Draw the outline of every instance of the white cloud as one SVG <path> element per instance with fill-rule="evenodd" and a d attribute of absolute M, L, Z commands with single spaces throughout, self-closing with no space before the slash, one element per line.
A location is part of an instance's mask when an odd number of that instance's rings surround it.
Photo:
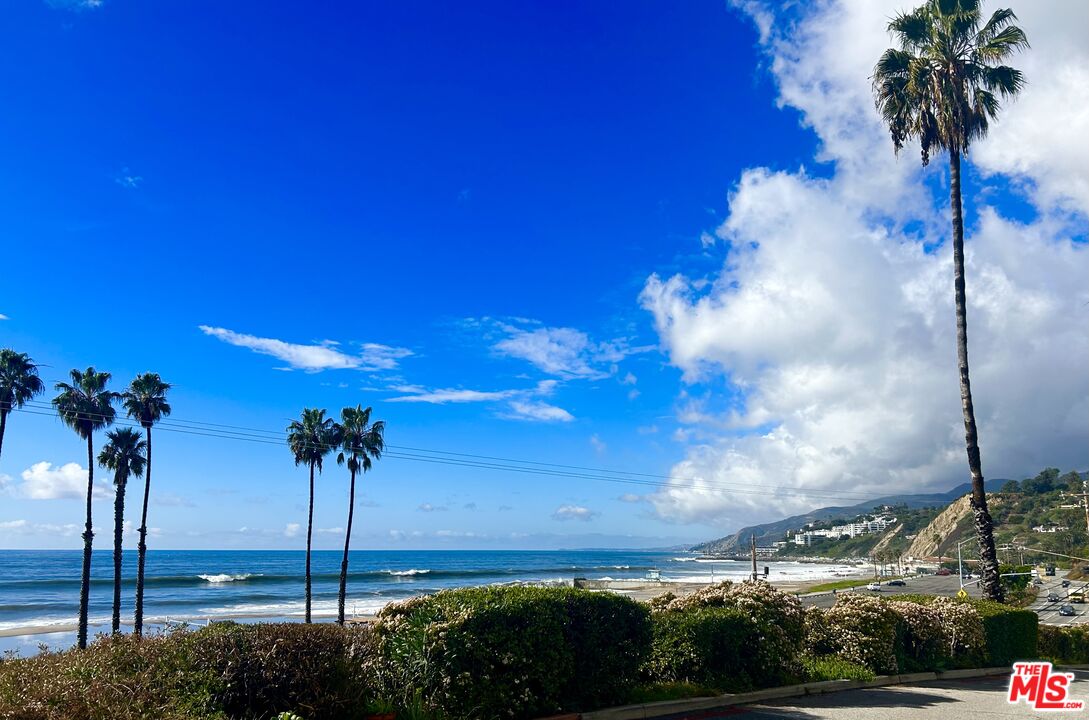
<path fill-rule="evenodd" d="M 29 525 L 26 520 L 21 519 L 17 520 L 0 522 L 0 530 L 20 530 L 25 528 Z"/>
<path fill-rule="evenodd" d="M 637 503 L 642 502 L 646 499 L 645 496 L 640 495 L 632 493 L 625 493 L 618 497 L 619 501 L 627 503 Z"/>
<path fill-rule="evenodd" d="M 521 392 L 515 390 L 493 391 L 481 391 L 469 389 L 457 389 L 451 388 L 428 390 L 415 386 L 399 386 L 396 390 L 410 394 L 389 398 L 388 402 L 422 403 L 437 404 L 485 402 L 492 402 L 508 398 Z"/>
<path fill-rule="evenodd" d="M 562 408 L 542 402 L 534 401 L 524 401 L 516 400 L 509 403 L 509 412 L 504 417 L 525 420 L 551 422 L 572 422 L 575 418 L 568 411 Z"/>
<path fill-rule="evenodd" d="M 373 343 L 358 344 L 359 352 L 355 355 L 338 349 L 340 343 L 330 340 L 324 340 L 315 344 L 296 344 L 277 339 L 239 333 L 224 328 L 200 325 L 199 329 L 205 334 L 232 345 L 249 349 L 257 353 L 271 356 L 288 363 L 288 369 L 315 372 L 331 369 L 355 369 L 372 372 L 396 369 L 399 360 L 413 355 L 412 350 Z"/>
<path fill-rule="evenodd" d="M 607 450 L 607 444 L 596 434 L 590 435 L 589 441 L 595 452 L 599 455 L 603 455 Z"/>
<path fill-rule="evenodd" d="M 650 277 L 640 299 L 653 318 L 663 347 L 690 384 L 726 379 L 735 394 L 684 392 L 678 402 L 678 441 L 697 441 L 670 473 L 677 479 L 649 498 L 662 518 L 731 526 L 821 504 L 820 493 L 847 487 L 860 495 L 948 488 L 967 477 L 955 358 L 950 250 L 940 244 L 949 234 L 946 208 L 928 195 L 916 154 L 906 151 L 897 162 L 873 109 L 868 78 L 878 54 L 891 42 L 882 30 L 898 5 L 876 3 L 827 4 L 784 26 L 763 5 L 755 6 L 783 104 L 798 108 L 821 140 L 821 159 L 835 163 L 832 178 L 818 178 L 804 172 L 745 171 L 730 197 L 728 217 L 716 232 L 728 249 L 721 272 L 711 278 Z M 1071 236 L 1085 233 L 1084 216 L 1063 216 L 1054 186 L 1072 170 L 1048 159 L 1053 150 L 1029 134 L 1019 140 L 1018 157 L 1039 157 L 1039 167 L 1025 161 L 1025 172 L 1039 189 L 1033 201 L 1057 203 L 1038 219 L 1022 225 L 979 203 L 979 186 L 965 188 L 970 218 L 979 218 L 967 231 L 970 361 L 985 473 L 1021 477 L 1047 465 L 1084 468 L 1089 458 L 1084 441 L 1089 428 L 1089 342 L 1084 329 L 1089 313 L 1085 276 L 1089 252 Z M 1064 43 L 1051 48 L 1046 28 L 1027 26 L 1038 66 L 1084 72 L 1084 61 L 1064 55 Z M 1082 127 L 1085 105 L 1048 108 L 1047 127 Z M 1051 4 L 1054 28 L 1077 28 L 1082 8 Z M 995 170 L 1007 170 L 982 144 L 972 156 Z M 759 491 L 768 485 L 793 486 L 798 496 Z"/>
<path fill-rule="evenodd" d="M 557 508 L 553 515 L 553 519 L 560 521 L 577 520 L 585 522 L 589 521 L 600 514 L 582 506 L 570 504 L 565 504 Z"/>
<path fill-rule="evenodd" d="M 288 538 L 294 538 L 299 534 L 301 526 L 300 523 L 287 523 L 284 528 L 283 535 Z M 245 527 L 240 531 L 246 531 Z"/>
<path fill-rule="evenodd" d="M 417 510 L 421 512 L 425 512 L 429 513 L 434 512 L 443 512 L 448 510 L 448 508 L 442 505 L 437 506 L 430 503 L 423 503 L 418 506 Z"/>
<path fill-rule="evenodd" d="M 7 476 L 0 477 L 0 488 L 17 497 L 34 500 L 71 499 L 82 499 L 86 498 L 87 480 L 87 470 L 74 462 L 55 467 L 47 461 L 41 461 L 20 473 L 21 483 L 15 483 Z M 111 484 L 99 477 L 95 482 L 92 494 L 94 498 L 112 497 L 113 491 Z"/>
<path fill-rule="evenodd" d="M 131 190 L 138 189 L 142 184 L 145 179 L 141 176 L 133 174 L 128 168 L 123 168 L 120 174 L 115 178 L 115 182 L 122 187 Z"/>
<path fill-rule="evenodd" d="M 0 321 L 3 321 L 11 319 L 10 318 L 4 314 L 0 313 Z"/>
<path fill-rule="evenodd" d="M 56 9 L 61 9 L 77 11 L 86 10 L 93 10 L 102 7 L 104 0 L 45 0 L 47 5 Z"/>
<path fill-rule="evenodd" d="M 506 323 L 496 323 L 496 327 L 507 336 L 493 345 L 493 350 L 501 356 L 521 359 L 529 362 L 545 373 L 567 379 L 602 379 L 617 371 L 614 365 L 630 355 L 647 351 L 653 348 L 631 346 L 629 338 L 618 338 L 610 341 L 596 342 L 582 331 L 567 327 L 543 327 L 533 321 L 528 328 Z"/>

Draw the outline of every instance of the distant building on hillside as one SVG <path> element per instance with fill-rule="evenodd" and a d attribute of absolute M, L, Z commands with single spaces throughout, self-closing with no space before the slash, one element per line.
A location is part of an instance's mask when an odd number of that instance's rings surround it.
<path fill-rule="evenodd" d="M 805 530 L 795 533 L 792 540 L 795 545 L 810 545 L 815 538 L 825 538 L 838 539 L 844 536 L 852 538 L 863 535 L 884 531 L 896 523 L 897 518 L 886 515 L 879 515 L 870 520 L 862 520 L 857 522 L 834 526 L 829 529 Z"/>
<path fill-rule="evenodd" d="M 1043 525 L 1032 527 L 1033 532 L 1040 533 L 1052 533 L 1061 532 L 1069 530 L 1069 526 L 1051 525 L 1047 526 Z"/>

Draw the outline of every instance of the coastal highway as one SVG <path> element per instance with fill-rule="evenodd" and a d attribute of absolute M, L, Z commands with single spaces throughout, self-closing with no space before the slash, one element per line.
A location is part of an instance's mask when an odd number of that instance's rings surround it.
<path fill-rule="evenodd" d="M 1089 583 L 1081 582 L 1071 582 L 1071 588 L 1063 588 L 1061 585 L 1063 578 L 1044 576 L 1044 583 L 1039 589 L 1036 600 L 1027 607 L 1038 614 L 1041 623 L 1056 625 L 1073 625 L 1089 623 L 1089 603 L 1071 603 L 1075 610 L 1075 616 L 1063 616 L 1059 614 L 1059 607 L 1067 602 L 1066 598 L 1069 589 L 1085 587 L 1089 595 Z M 842 590 L 838 593 L 855 592 L 890 597 L 904 593 L 915 593 L 954 596 L 960 588 L 957 575 L 945 576 L 927 575 L 905 579 L 905 586 L 888 586 L 882 581 L 881 591 L 869 591 L 863 586 L 849 590 Z M 836 596 L 829 592 L 799 596 L 804 604 L 827 608 L 834 604 Z M 973 597 L 981 597 L 981 591 L 974 580 L 966 584 L 964 589 Z M 1052 603 L 1046 599 L 1051 591 L 1057 593 L 1061 600 Z"/>
<path fill-rule="evenodd" d="M 841 590 L 837 593 L 854 592 L 889 597 L 899 594 L 912 593 L 953 596 L 959 591 L 959 583 L 957 575 L 945 576 L 923 575 L 904 579 L 905 585 L 901 586 L 887 586 L 883 580 L 880 591 L 869 591 L 863 586 L 846 590 Z M 838 597 L 830 592 L 823 592 L 800 596 L 800 600 L 805 604 L 825 608 L 830 608 Z M 981 597 L 981 592 L 975 584 L 965 585 L 965 590 L 973 597 Z"/>

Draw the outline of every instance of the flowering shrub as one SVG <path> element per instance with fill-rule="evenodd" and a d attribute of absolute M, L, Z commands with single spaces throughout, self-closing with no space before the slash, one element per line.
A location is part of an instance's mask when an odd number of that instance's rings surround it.
<path fill-rule="evenodd" d="M 751 674 L 752 678 L 761 678 L 766 684 L 779 684 L 791 681 L 801 675 L 800 657 L 803 643 L 803 613 L 801 604 L 795 596 L 778 590 L 766 582 L 760 581 L 735 584 L 728 581 L 701 589 L 688 596 L 670 601 L 660 612 L 677 612 L 699 608 L 718 607 L 736 609 L 754 624 L 757 631 L 757 647 L 753 656 Z"/>
<path fill-rule="evenodd" d="M 427 708 L 466 718 L 520 717 L 544 715 L 562 710 L 598 706 L 619 700 L 636 679 L 650 645 L 649 611 L 642 605 L 622 596 L 562 588 L 490 587 L 452 590 L 389 607 L 381 612 L 375 629 L 382 659 L 372 667 L 392 696 L 406 706 L 418 697 Z"/>
<path fill-rule="evenodd" d="M 981 617 L 972 604 L 944 597 L 935 597 L 930 606 L 937 612 L 948 656 L 952 657 L 957 665 L 966 667 L 977 666 L 983 663 L 987 642 Z"/>
<path fill-rule="evenodd" d="M 815 656 L 834 655 L 868 668 L 878 674 L 892 674 L 898 672 L 896 652 L 897 631 L 899 619 L 895 612 L 880 598 L 854 593 L 844 593 L 839 596 L 834 606 L 823 613 L 824 628 L 807 638 L 813 643 L 808 650 Z M 809 619 L 808 627 L 813 628 L 818 618 L 814 616 Z"/>
<path fill-rule="evenodd" d="M 904 660 L 902 669 L 911 672 L 934 670 L 946 667 L 951 657 L 950 643 L 945 634 L 939 609 L 931 606 L 899 601 L 890 601 L 889 606 L 900 619 L 900 647 Z"/>

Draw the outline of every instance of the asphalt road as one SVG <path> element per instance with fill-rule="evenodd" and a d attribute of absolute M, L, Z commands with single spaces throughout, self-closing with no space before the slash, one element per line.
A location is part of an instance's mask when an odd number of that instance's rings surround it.
<path fill-rule="evenodd" d="M 1067 602 L 1066 597 L 1070 589 L 1085 587 L 1089 596 L 1089 583 L 1081 582 L 1071 582 L 1071 588 L 1061 588 L 1063 578 L 1044 576 L 1044 584 L 1040 587 L 1036 600 L 1027 608 L 1036 611 L 1042 623 L 1057 625 L 1086 624 L 1089 620 L 1089 603 L 1072 603 L 1076 614 L 1072 616 L 1060 616 L 1059 607 Z M 891 597 L 904 593 L 917 593 L 953 596 L 959 591 L 959 581 L 957 575 L 945 576 L 936 576 L 929 575 L 905 579 L 905 586 L 889 586 L 883 583 L 880 591 L 868 591 L 865 586 L 842 592 L 856 592 Z M 832 607 L 837 596 L 830 593 L 813 594 L 800 597 L 803 603 L 825 608 Z M 973 580 L 963 588 L 973 597 L 981 597 L 980 590 Z M 1059 597 L 1058 601 L 1052 602 L 1047 599 L 1050 592 L 1055 592 Z"/>
<path fill-rule="evenodd" d="M 1053 720 L 1065 717 L 1085 717 L 1086 712 L 1035 712 L 1024 703 L 1012 705 L 1007 702 L 1008 677 L 995 677 L 926 683 L 848 691 L 780 700 L 693 715 L 686 720 L 830 720 L 912 720 L 916 718 L 939 718 L 943 720 L 976 720 L 980 718 L 1046 718 Z M 1089 673 L 1076 671 L 1076 680 L 1071 684 L 1070 699 L 1089 701 Z"/>
<path fill-rule="evenodd" d="M 1058 611 L 1061 605 L 1067 602 L 1066 597 L 1070 589 L 1085 588 L 1089 595 L 1089 584 L 1082 581 L 1072 581 L 1069 588 L 1061 588 L 1062 578 L 1056 577 L 1044 577 L 1044 585 L 1040 588 L 1036 600 L 1027 608 L 1037 612 L 1041 623 L 1056 625 L 1064 625 L 1083 624 L 1089 621 L 1089 604 L 1083 603 L 1069 603 L 1074 607 L 1076 615 L 1072 616 L 1061 616 Z M 1061 598 L 1055 602 L 1047 601 L 1050 592 L 1054 592 Z"/>
<path fill-rule="evenodd" d="M 877 595 L 888 597 L 906 593 L 915 593 L 954 596 L 960 588 L 957 575 L 942 576 L 925 575 L 906 579 L 904 586 L 887 586 L 883 580 L 880 591 L 867 591 L 864 586 L 850 590 L 842 590 L 837 593 L 854 592 Z M 831 607 L 834 603 L 837 596 L 829 592 L 812 595 L 804 595 L 800 598 L 803 603 L 825 608 Z M 965 590 L 973 597 L 981 597 L 981 591 L 973 584 L 965 586 Z"/>

